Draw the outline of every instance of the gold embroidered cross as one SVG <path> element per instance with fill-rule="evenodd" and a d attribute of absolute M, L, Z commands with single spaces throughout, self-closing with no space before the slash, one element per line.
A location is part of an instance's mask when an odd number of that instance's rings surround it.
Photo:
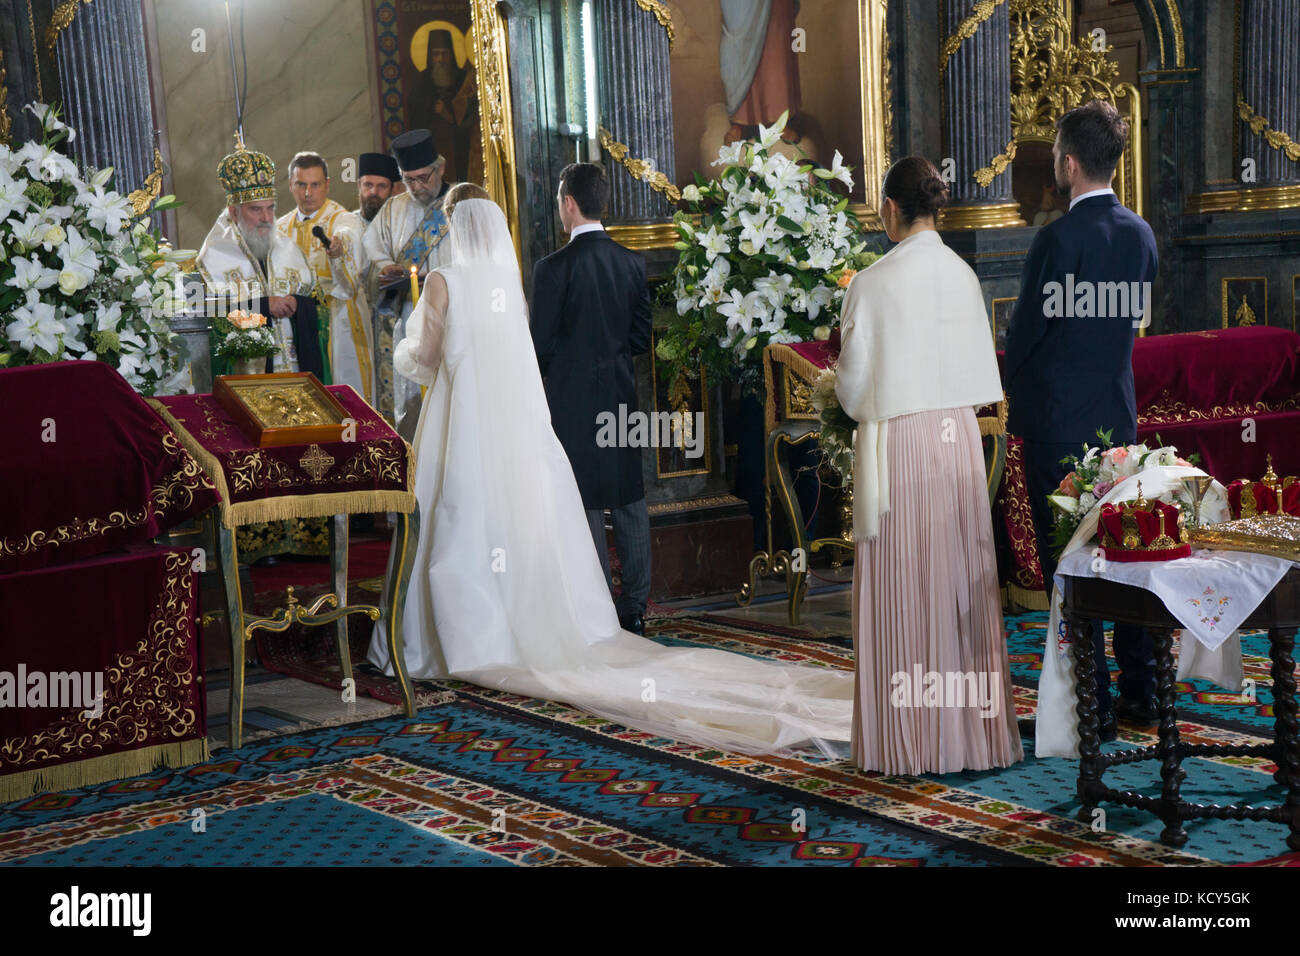
<path fill-rule="evenodd" d="M 313 443 L 298 463 L 309 474 L 313 481 L 320 481 L 326 472 L 331 468 L 335 461 L 333 457 L 324 452 L 318 444 Z"/>

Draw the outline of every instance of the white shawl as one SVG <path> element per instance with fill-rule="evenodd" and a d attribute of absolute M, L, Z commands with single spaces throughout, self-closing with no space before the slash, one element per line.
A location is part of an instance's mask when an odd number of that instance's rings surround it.
<path fill-rule="evenodd" d="M 844 411 L 859 423 L 855 436 L 854 494 L 854 537 L 861 540 L 878 536 L 880 516 L 889 511 L 887 420 L 920 411 L 978 406 L 1002 400 L 1003 394 L 989 322 L 979 281 L 972 269 L 944 243 L 936 231 L 926 230 L 910 236 L 851 281 L 841 312 L 841 350 L 837 369 L 836 394 Z"/>

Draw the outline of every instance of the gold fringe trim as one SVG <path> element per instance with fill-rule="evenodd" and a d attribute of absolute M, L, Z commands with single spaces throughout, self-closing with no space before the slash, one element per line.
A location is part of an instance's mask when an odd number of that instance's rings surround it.
<path fill-rule="evenodd" d="M 206 737 L 175 743 L 160 744 L 120 753 L 97 756 L 36 769 L 0 776 L 0 804 L 25 799 L 42 793 L 63 791 L 146 774 L 163 767 L 182 768 L 207 760 L 210 756 L 208 741 Z"/>
<path fill-rule="evenodd" d="M 163 418 L 182 444 L 195 458 L 213 481 L 222 498 L 220 508 L 222 523 L 226 528 L 233 529 L 242 525 L 300 518 L 330 517 L 337 514 L 395 511 L 401 513 L 411 513 L 415 508 L 415 494 L 409 488 L 414 482 L 414 455 L 410 444 L 403 440 L 407 453 L 408 491 L 370 490 L 281 496 L 231 504 L 229 491 L 223 469 L 217 459 L 202 446 L 159 400 L 153 398 L 146 400 Z"/>
<path fill-rule="evenodd" d="M 787 345 L 783 344 L 770 344 L 765 348 L 763 364 L 764 368 L 765 402 L 764 408 L 766 432 L 770 433 L 777 425 L 776 401 L 774 383 L 773 364 L 778 361 L 795 373 L 807 379 L 812 384 L 824 369 L 818 367 Z"/>
<path fill-rule="evenodd" d="M 1047 596 L 1042 590 L 1028 590 L 1013 582 L 1008 582 L 1004 589 L 1004 606 L 1012 601 L 1024 609 L 1034 611 L 1048 611 L 1049 604 Z"/>

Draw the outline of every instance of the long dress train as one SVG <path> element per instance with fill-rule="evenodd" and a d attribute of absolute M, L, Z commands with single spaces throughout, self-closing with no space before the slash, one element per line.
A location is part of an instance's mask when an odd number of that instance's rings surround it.
<path fill-rule="evenodd" d="M 484 686 L 567 703 L 651 734 L 747 754 L 783 753 L 815 744 L 827 756 L 846 756 L 851 732 L 853 677 L 847 672 L 766 661 L 712 649 L 668 648 L 621 630 L 592 540 L 571 466 L 554 433 L 527 325 L 527 311 L 512 243 L 500 208 L 485 199 L 458 203 L 452 218 L 453 265 L 441 269 L 450 301 L 444 318 L 422 297 L 419 322 L 402 348 L 405 374 L 429 386 L 420 420 L 417 450 L 416 493 L 422 517 L 415 569 L 405 604 L 403 634 L 409 671 L 415 678 L 456 677 Z M 371 643 L 370 660 L 391 673 L 381 626 Z"/>

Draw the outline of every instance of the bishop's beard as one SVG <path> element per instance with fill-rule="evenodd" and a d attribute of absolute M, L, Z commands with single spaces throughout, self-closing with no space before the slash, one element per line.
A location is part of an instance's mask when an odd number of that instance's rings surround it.
<path fill-rule="evenodd" d="M 274 227 L 274 223 L 258 226 L 248 227 L 240 222 L 239 230 L 250 253 L 259 261 L 264 261 L 268 256 L 272 243 Z"/>

